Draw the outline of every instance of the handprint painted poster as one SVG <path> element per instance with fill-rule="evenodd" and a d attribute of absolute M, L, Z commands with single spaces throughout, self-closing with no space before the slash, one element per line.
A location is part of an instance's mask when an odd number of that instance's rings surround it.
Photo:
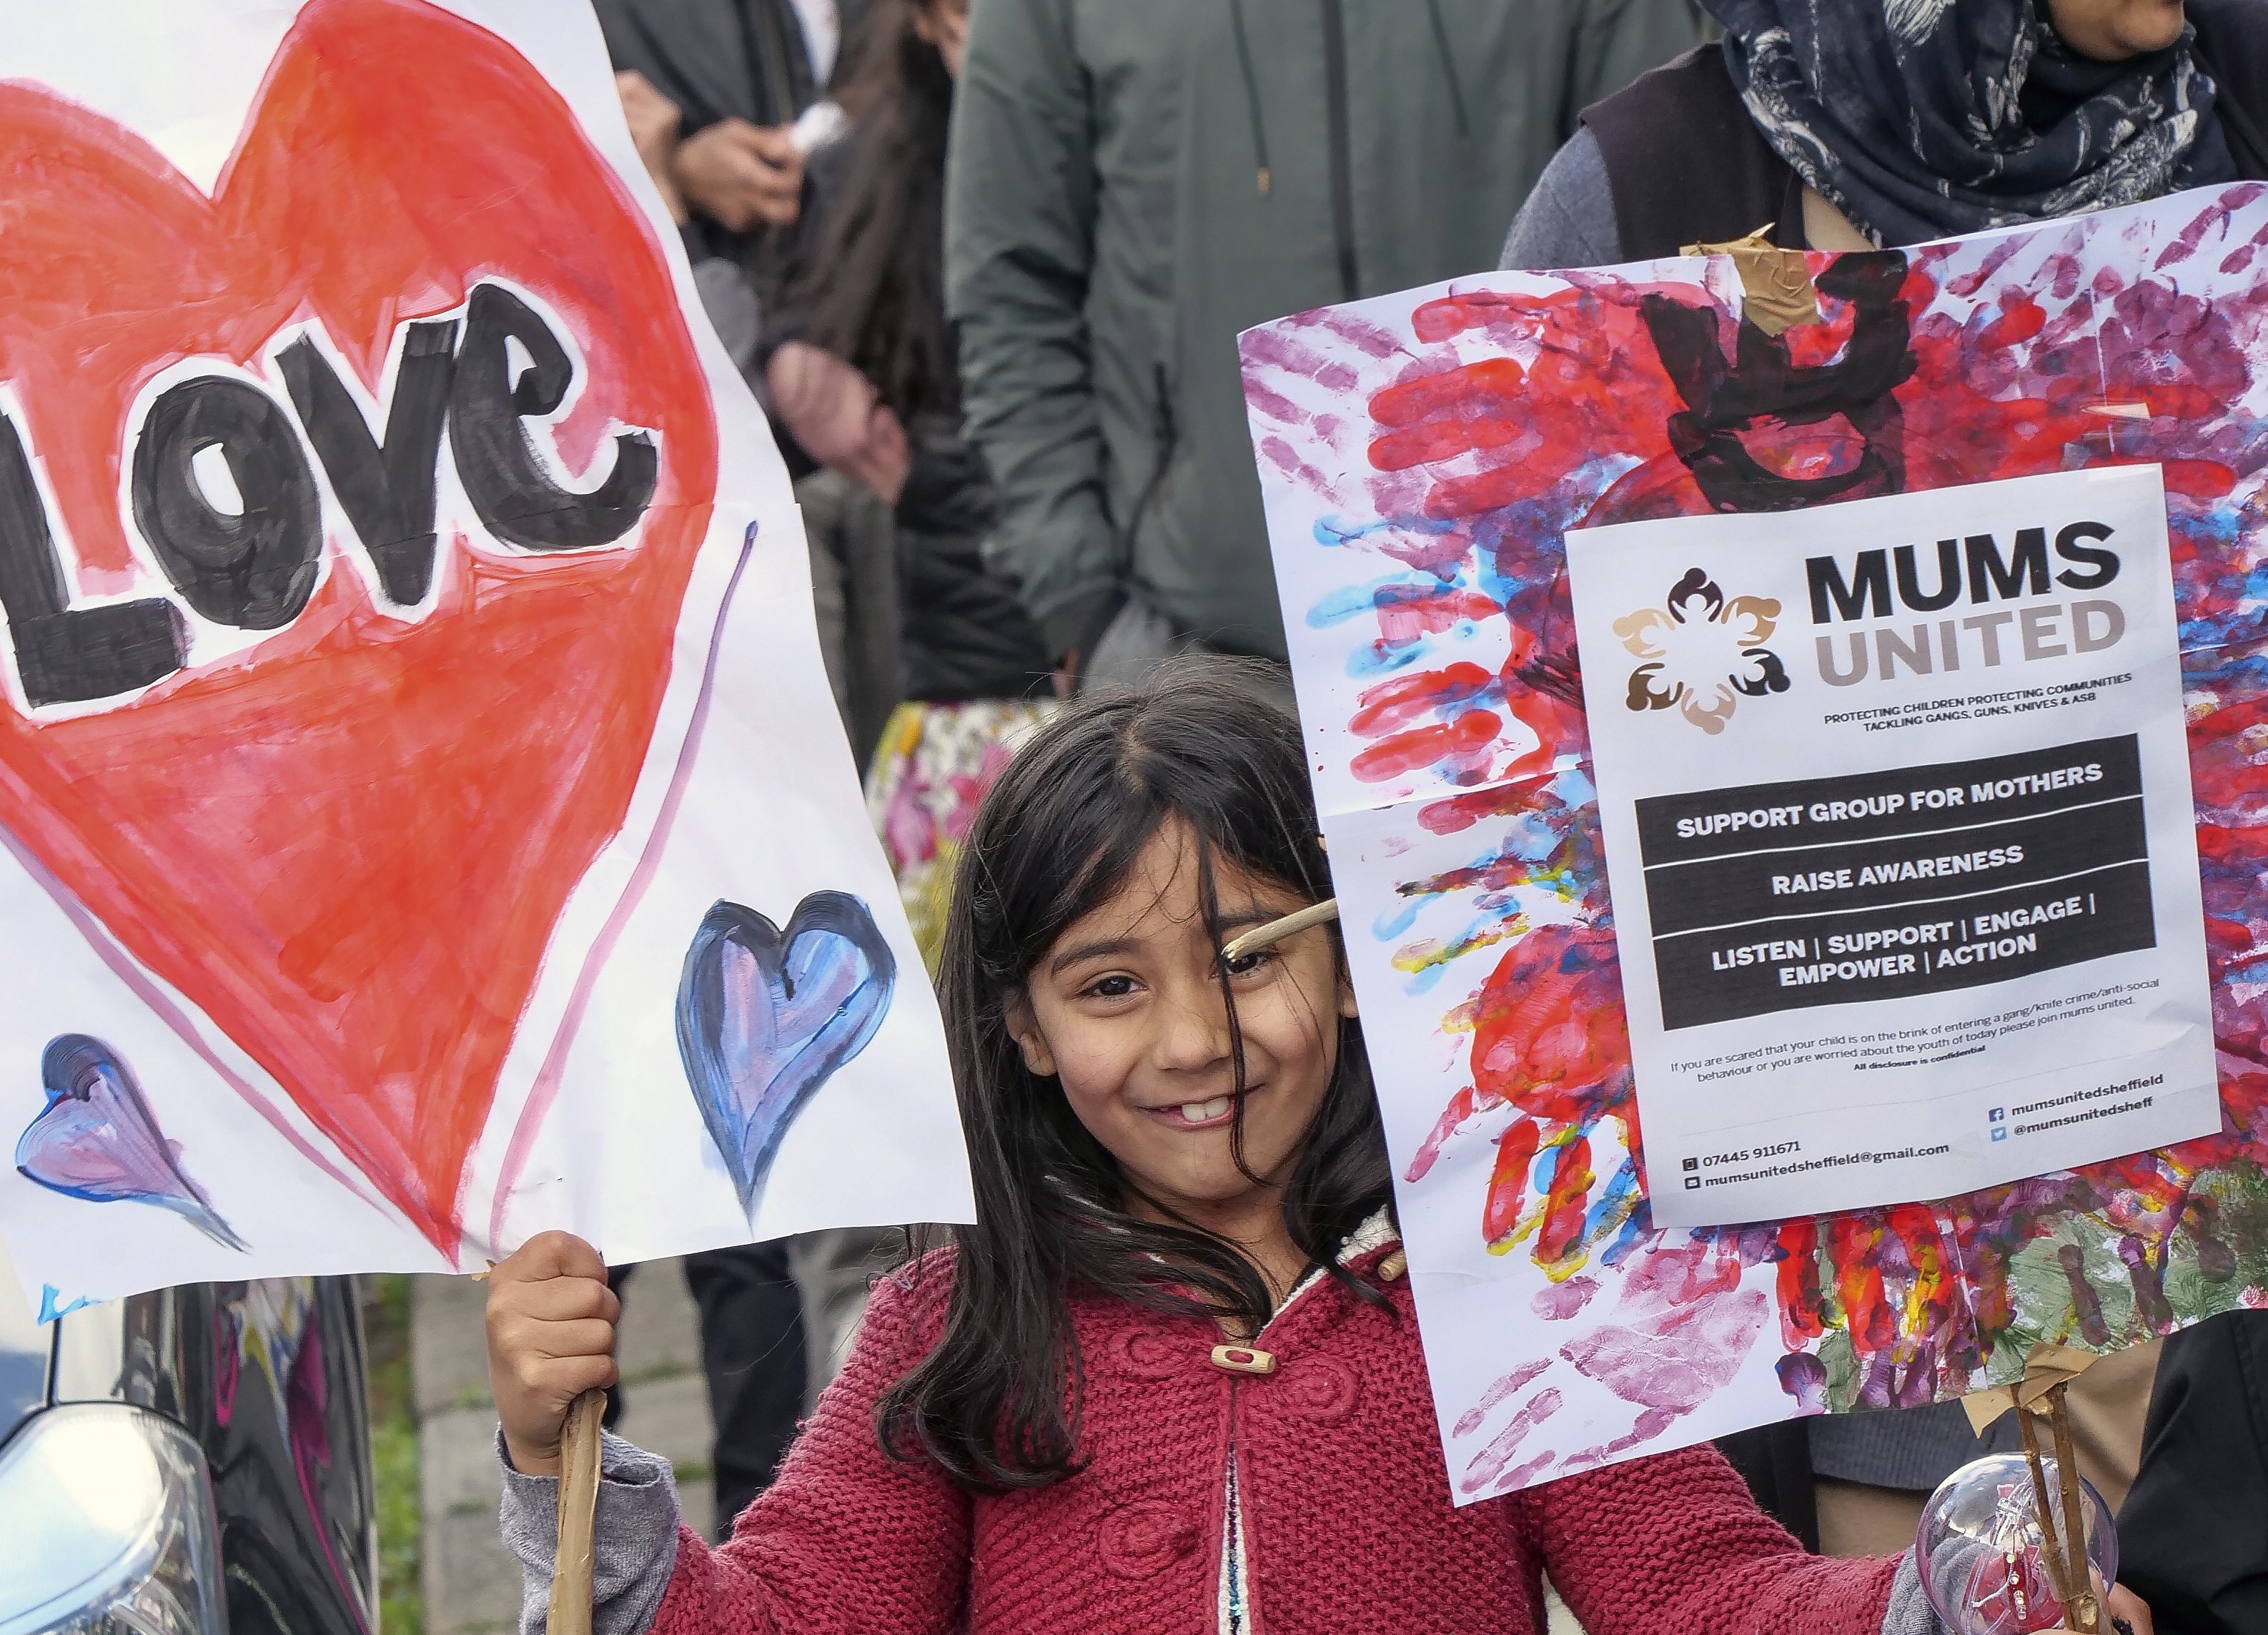
<path fill-rule="evenodd" d="M 10 210 L 0 247 L 0 1232 L 40 1309 L 195 1278 L 478 1265 L 544 1226 L 571 1227 L 621 1261 L 836 1225 L 966 1218 L 969 1198 L 937 1016 L 875 840 L 821 668 L 799 515 L 761 413 L 703 319 L 679 236 L 631 146 L 593 15 L 554 0 L 148 0 L 88 8 L 0 0 L 0 160 Z"/>
<path fill-rule="evenodd" d="M 1918 1405 L 2011 1380 L 2037 1341 L 2113 1350 L 2268 1295 L 2268 1055 L 2262 1045 L 2268 900 L 2257 871 L 2268 647 L 2256 577 L 2268 566 L 2268 188 L 2248 185 L 2021 231 L 1898 251 L 1808 257 L 1821 316 L 1776 335 L 1743 321 L 1739 269 L 1721 257 L 1553 275 L 1497 275 L 1283 320 L 1242 337 L 1248 399 L 1315 781 L 1381 1094 L 1452 1486 L 1462 1503 L 1799 1414 Z M 1755 1225 L 1663 1229 L 1651 1207 L 1612 901 L 1609 895 L 1564 541 L 1568 531 L 1668 518 L 1766 513 L 2121 464 L 2154 468 L 2165 490 L 2221 1114 L 2218 1135 L 1958 1197 Z M 1705 717 L 1770 696 L 1786 643 L 1748 608 L 1725 630 L 1725 694 L 1695 701 Z M 1622 676 L 1646 661 L 1619 640 L 1596 659 Z M 1633 606 L 1678 587 L 1630 584 Z M 1930 761 L 1926 731 L 1904 752 Z"/>

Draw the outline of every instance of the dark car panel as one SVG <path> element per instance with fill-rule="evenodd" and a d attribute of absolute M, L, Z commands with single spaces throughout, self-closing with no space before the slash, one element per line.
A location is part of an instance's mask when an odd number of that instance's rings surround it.
<path fill-rule="evenodd" d="M 0 1440 L 4 1440 L 22 1418 L 45 1403 L 49 1359 L 53 1345 L 53 1329 L 37 1323 L 30 1308 L 23 1303 L 4 1262 L 0 1262 Z"/>
<path fill-rule="evenodd" d="M 214 1485 L 232 1635 L 333 1635 L 377 1631 L 375 1508 L 361 1322 L 351 1278 L 288 1278 L 180 1286 L 71 1312 L 49 1327 L 32 1326 L 11 1293 L 0 1296 L 0 1440 L 41 1403 L 117 1401 L 148 1409 L 182 1425 L 202 1447 Z"/>

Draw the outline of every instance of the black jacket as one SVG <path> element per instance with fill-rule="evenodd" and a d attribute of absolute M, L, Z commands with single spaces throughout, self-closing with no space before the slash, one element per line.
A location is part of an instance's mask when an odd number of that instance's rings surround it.
<path fill-rule="evenodd" d="M 820 95 L 797 12 L 790 0 L 597 0 L 597 11 L 615 68 L 639 71 L 681 107 L 686 136 L 732 116 L 767 128 L 792 122 Z M 846 24 L 853 8 L 844 6 Z"/>
<path fill-rule="evenodd" d="M 740 118 L 763 128 L 791 124 L 825 92 L 814 74 L 799 16 L 791 0 L 595 0 L 602 31 L 615 69 L 638 71 L 682 111 L 681 136 L 688 136 L 729 118 Z M 762 227 L 736 235 L 705 219 L 696 224 L 708 253 L 740 261 L 767 299 L 775 294 L 793 232 Z M 849 40 L 865 0 L 839 0 L 843 40 Z"/>
<path fill-rule="evenodd" d="M 2158 1635 L 2258 1635 L 2268 1631 L 2268 1313 L 2243 1310 L 2215 1318 L 2170 1338 L 2164 1347 L 2149 1412 L 2139 1474 L 2117 1520 L 2121 1549 L 2120 1578 L 2150 1604 Z"/>
<path fill-rule="evenodd" d="M 1050 685 L 1049 666 L 1039 630 L 1028 617 L 1012 582 L 986 566 L 980 554 L 981 542 L 998 524 L 1001 500 L 981 456 L 951 422 L 918 421 L 909 431 L 915 456 L 896 512 L 903 641 L 902 681 L 908 698 L 945 702 L 1027 696 Z"/>

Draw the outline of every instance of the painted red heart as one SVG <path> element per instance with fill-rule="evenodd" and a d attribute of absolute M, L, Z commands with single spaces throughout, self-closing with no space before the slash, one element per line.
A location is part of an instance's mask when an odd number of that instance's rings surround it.
<path fill-rule="evenodd" d="M 419 0 L 311 0 L 278 50 L 232 160 L 209 198 L 138 136 L 33 85 L 0 85 L 0 379 L 46 471 L 84 598 L 140 588 L 121 513 L 121 470 L 136 394 L 166 366 L 192 357 L 255 362 L 281 330 L 315 319 L 375 394 L 398 326 L 461 306 L 475 280 L 498 277 L 539 298 L 574 334 L 587 372 L 556 435 L 567 462 L 605 466 L 609 421 L 653 431 L 662 462 L 652 510 L 619 548 L 536 557 L 454 538 L 438 605 L 414 623 L 383 608 L 337 555 L 358 543 L 334 527 L 321 585 L 298 619 L 232 660 L 181 673 L 117 708 L 43 722 L 0 708 L 0 821 L 129 949 L 264 1065 L 360 1169 L 445 1252 L 453 1252 L 465 1167 L 562 905 L 623 818 L 665 696 L 677 616 L 715 497 L 717 434 L 711 397 L 661 252 L 641 211 L 544 78 L 496 36 Z"/>

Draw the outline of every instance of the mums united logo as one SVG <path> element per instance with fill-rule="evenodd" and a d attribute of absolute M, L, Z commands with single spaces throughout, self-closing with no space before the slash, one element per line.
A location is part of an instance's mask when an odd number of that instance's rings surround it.
<path fill-rule="evenodd" d="M 1693 567 L 1672 587 L 1663 606 L 1632 613 L 1615 621 L 1611 628 L 1630 652 L 1643 661 L 1629 677 L 1626 702 L 1632 711 L 1677 710 L 1690 724 L 1712 735 L 1722 731 L 1742 696 L 1758 697 L 1787 690 L 1791 685 L 1781 659 L 1764 644 L 1773 636 L 1782 608 L 1777 599 L 1742 596 L 1728 599 L 1702 569 Z"/>

